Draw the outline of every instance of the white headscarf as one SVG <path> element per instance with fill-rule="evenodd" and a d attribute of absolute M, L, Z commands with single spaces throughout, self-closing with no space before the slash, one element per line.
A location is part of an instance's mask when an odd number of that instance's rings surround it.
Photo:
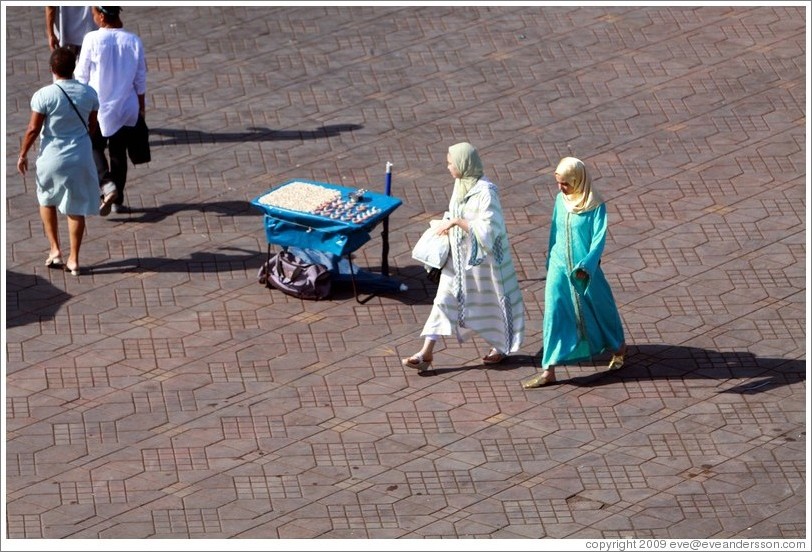
<path fill-rule="evenodd" d="M 452 162 L 459 172 L 461 176 L 455 180 L 453 195 L 458 203 L 462 203 L 466 195 L 484 174 L 482 162 L 475 147 L 468 142 L 462 142 L 451 146 L 448 150 L 451 157 Z"/>
<path fill-rule="evenodd" d="M 569 184 L 571 188 L 569 194 L 563 194 L 564 204 L 568 212 L 577 214 L 590 211 L 600 206 L 604 201 L 592 186 L 591 177 L 582 161 L 573 157 L 564 157 L 559 163 L 555 171 L 559 179 Z"/>

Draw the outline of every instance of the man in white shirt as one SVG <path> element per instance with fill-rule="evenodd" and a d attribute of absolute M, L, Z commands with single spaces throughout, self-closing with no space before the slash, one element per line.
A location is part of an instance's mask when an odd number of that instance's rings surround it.
<path fill-rule="evenodd" d="M 142 40 L 134 33 L 124 30 L 120 15 L 121 8 L 117 6 L 93 6 L 93 17 L 100 29 L 86 34 L 83 41 L 81 52 L 75 71 L 76 79 L 93 87 L 99 96 L 100 106 L 98 114 L 99 130 L 92 136 L 95 162 L 99 173 L 102 198 L 99 215 L 106 216 L 111 212 L 123 212 L 124 189 L 127 175 L 127 150 L 133 130 L 140 116 L 144 117 L 145 107 L 146 77 L 147 70 Z M 109 148 L 109 164 L 104 150 Z"/>
<path fill-rule="evenodd" d="M 98 28 L 94 20 L 91 6 L 46 6 L 46 29 L 49 45 L 51 51 L 60 46 L 70 48 L 78 58 L 85 34 Z"/>

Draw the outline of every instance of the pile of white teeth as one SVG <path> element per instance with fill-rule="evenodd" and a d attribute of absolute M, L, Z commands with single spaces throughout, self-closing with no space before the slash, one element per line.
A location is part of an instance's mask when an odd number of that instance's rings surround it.
<path fill-rule="evenodd" d="M 303 182 L 292 182 L 266 194 L 257 200 L 262 204 L 301 212 L 314 213 L 321 206 L 341 198 L 340 191 L 331 189 L 316 185 Z"/>

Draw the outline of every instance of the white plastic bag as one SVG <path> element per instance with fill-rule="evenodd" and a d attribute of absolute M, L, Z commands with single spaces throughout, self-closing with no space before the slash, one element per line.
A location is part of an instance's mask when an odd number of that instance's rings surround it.
<path fill-rule="evenodd" d="M 413 249 L 412 254 L 412 258 L 422 263 L 428 267 L 440 269 L 445 263 L 450 252 L 450 244 L 448 235 L 436 235 L 436 226 L 443 221 L 439 220 L 431 220 L 429 228 L 422 235 Z"/>

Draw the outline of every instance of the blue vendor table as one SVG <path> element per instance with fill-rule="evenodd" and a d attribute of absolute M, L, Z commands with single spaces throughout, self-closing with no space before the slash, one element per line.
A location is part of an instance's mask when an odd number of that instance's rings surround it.
<path fill-rule="evenodd" d="M 358 296 L 351 258 L 351 254 L 371 239 L 371 231 L 382 222 L 403 203 L 395 197 L 368 190 L 356 201 L 360 205 L 365 205 L 368 209 L 375 208 L 379 210 L 376 214 L 359 223 L 334 219 L 321 215 L 278 207 L 261 203 L 260 199 L 269 193 L 290 184 L 299 182 L 339 191 L 343 200 L 349 199 L 359 189 L 322 182 L 300 179 L 291 179 L 271 188 L 251 201 L 252 205 L 264 212 L 264 225 L 269 257 L 271 243 L 284 248 L 293 247 L 300 250 L 314 250 L 339 257 L 348 257 L 351 277 L 357 300 Z M 388 251 L 388 243 L 384 243 L 384 251 Z M 388 236 L 384 235 L 384 239 L 388 241 Z"/>

